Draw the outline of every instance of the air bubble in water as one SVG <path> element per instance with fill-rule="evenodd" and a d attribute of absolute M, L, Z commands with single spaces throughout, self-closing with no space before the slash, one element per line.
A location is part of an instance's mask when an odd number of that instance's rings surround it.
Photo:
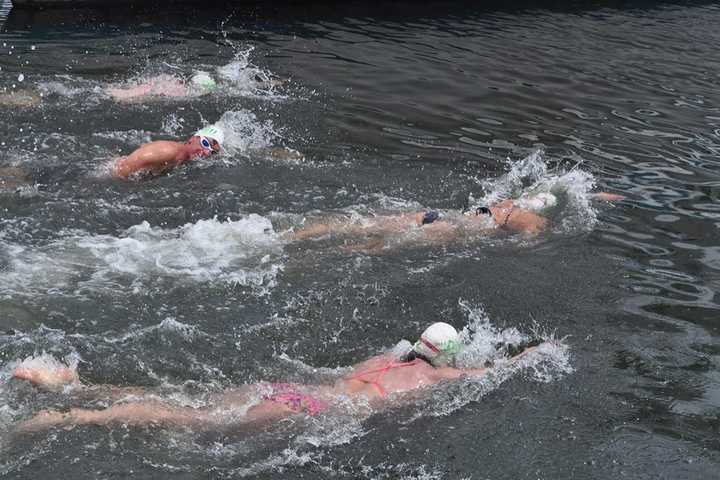
<path fill-rule="evenodd" d="M 24 81 L 24 74 L 20 73 L 22 74 L 19 74 L 17 79 L 19 83 Z"/>
<path fill-rule="evenodd" d="M 36 46 L 34 45 L 33 46 L 32 44 L 31 49 L 33 52 L 36 48 Z"/>

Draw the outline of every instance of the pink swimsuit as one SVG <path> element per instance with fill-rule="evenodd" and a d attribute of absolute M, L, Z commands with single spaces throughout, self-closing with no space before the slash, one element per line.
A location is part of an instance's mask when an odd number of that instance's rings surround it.
<path fill-rule="evenodd" d="M 282 404 L 297 412 L 305 411 L 308 415 L 313 416 L 325 410 L 330 406 L 327 403 L 308 394 L 301 393 L 294 384 L 286 383 L 274 383 L 270 385 L 272 391 L 270 394 L 264 395 L 263 399 Z"/>

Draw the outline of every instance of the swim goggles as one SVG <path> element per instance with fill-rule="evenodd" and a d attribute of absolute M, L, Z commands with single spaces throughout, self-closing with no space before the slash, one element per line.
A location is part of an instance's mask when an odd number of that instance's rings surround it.
<path fill-rule="evenodd" d="M 203 148 L 208 150 L 214 153 L 218 151 L 219 149 L 217 150 L 213 148 L 212 143 L 208 138 L 204 136 L 200 136 L 200 144 Z"/>

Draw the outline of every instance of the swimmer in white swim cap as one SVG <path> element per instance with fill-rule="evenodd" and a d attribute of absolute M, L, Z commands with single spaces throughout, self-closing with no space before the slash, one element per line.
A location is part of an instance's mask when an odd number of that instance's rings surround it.
<path fill-rule="evenodd" d="M 138 173 L 149 173 L 155 175 L 164 173 L 177 166 L 196 158 L 207 157 L 219 152 L 224 141 L 224 131 L 218 126 L 209 126 L 199 130 L 185 142 L 167 141 L 156 141 L 145 144 L 126 157 L 118 158 L 113 167 L 113 176 L 120 178 L 127 178 Z"/>
<path fill-rule="evenodd" d="M 287 233 L 286 237 L 291 240 L 306 240 L 322 238 L 332 235 L 345 240 L 342 249 L 346 251 L 381 252 L 387 248 L 386 242 L 396 248 L 403 241 L 407 242 L 411 241 L 419 245 L 440 244 L 447 244 L 456 240 L 465 241 L 469 238 L 491 235 L 502 231 L 527 235 L 536 235 L 545 230 L 549 221 L 542 213 L 558 204 L 557 196 L 548 192 L 542 192 L 517 199 L 506 199 L 496 203 L 463 210 L 431 210 L 381 215 L 372 215 L 362 219 L 334 216 L 306 222 L 302 227 Z M 611 202 L 624 200 L 625 196 L 604 192 L 590 194 L 591 199 Z"/>
<path fill-rule="evenodd" d="M 176 405 L 171 399 L 163 400 L 161 394 L 149 388 L 135 387 L 100 388 L 83 385 L 75 368 L 64 365 L 60 361 L 38 362 L 31 358 L 19 364 L 13 373 L 13 378 L 28 381 L 40 389 L 58 392 L 80 391 L 89 396 L 110 393 L 125 401 L 119 402 L 110 401 L 107 408 L 92 410 L 74 408 L 68 412 L 44 411 L 17 426 L 15 430 L 27 432 L 44 430 L 56 426 L 119 424 L 181 426 L 209 431 L 224 429 L 234 424 L 238 426 L 250 425 L 254 428 L 275 423 L 289 417 L 299 415 L 311 416 L 336 414 L 346 408 L 354 415 L 363 412 L 369 414 L 396 405 L 405 398 L 413 401 L 423 394 L 432 395 L 433 387 L 442 383 L 467 378 L 482 378 L 493 366 L 477 368 L 456 368 L 446 365 L 453 361 L 460 348 L 458 333 L 450 324 L 440 322 L 429 325 L 413 348 L 405 341 L 399 345 L 409 351 L 398 358 L 397 349 L 374 356 L 350 367 L 350 372 L 337 379 L 333 384 L 257 383 L 232 386 L 224 393 L 213 395 L 211 403 L 204 407 L 189 407 Z M 504 365 L 515 363 L 539 350 L 553 346 L 546 342 L 541 342 L 513 353 Z M 236 409 L 245 413 L 228 416 L 218 415 L 219 410 Z M 129 393 L 137 400 L 126 401 Z"/>
<path fill-rule="evenodd" d="M 422 334 L 417 342 L 413 345 L 413 351 L 419 356 L 425 357 L 433 366 L 447 366 L 453 363 L 455 355 L 460 351 L 460 345 L 458 333 L 453 326 L 443 322 L 438 322 L 429 326 Z"/>

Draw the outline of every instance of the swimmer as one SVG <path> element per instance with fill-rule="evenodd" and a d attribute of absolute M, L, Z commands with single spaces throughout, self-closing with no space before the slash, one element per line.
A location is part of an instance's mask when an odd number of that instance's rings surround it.
<path fill-rule="evenodd" d="M 105 92 L 116 101 L 121 102 L 130 103 L 150 97 L 181 97 L 200 96 L 212 93 L 217 90 L 218 86 L 216 82 L 209 73 L 200 71 L 195 73 L 187 82 L 177 77 L 170 75 L 161 75 L 154 77 L 143 83 L 118 87 L 106 87 Z"/>
<path fill-rule="evenodd" d="M 142 83 L 122 86 L 111 86 L 106 88 L 105 92 L 116 101 L 124 103 L 133 103 L 155 98 L 176 98 L 197 97 L 215 93 L 219 88 L 219 84 L 208 72 L 198 71 L 190 77 L 189 81 L 170 75 L 159 75 Z M 270 88 L 282 84 L 281 81 L 266 78 L 258 73 L 254 77 L 254 83 L 257 88 Z"/>
<path fill-rule="evenodd" d="M 171 75 L 158 75 L 143 83 L 123 86 L 108 86 L 104 88 L 104 92 L 115 101 L 123 103 L 134 103 L 151 99 L 196 97 L 214 93 L 218 88 L 218 84 L 208 72 L 197 72 L 187 81 Z M 39 105 L 43 96 L 31 90 L 15 90 L 11 92 L 0 94 L 0 106 L 19 108 L 30 108 Z M 269 81 L 272 86 L 274 81 Z"/>
<path fill-rule="evenodd" d="M 172 141 L 155 141 L 143 145 L 128 156 L 117 159 L 113 166 L 112 172 L 114 177 L 126 179 L 138 173 L 148 173 L 152 175 L 159 175 L 177 166 L 199 157 L 207 157 L 220 151 L 220 146 L 224 140 L 224 133 L 219 127 L 209 126 L 198 131 L 184 143 Z"/>
<path fill-rule="evenodd" d="M 28 381 L 40 389 L 59 392 L 90 400 L 109 399 L 111 406 L 95 410 L 73 408 L 66 412 L 44 411 L 17 426 L 19 432 L 32 432 L 58 426 L 127 424 L 126 425 L 154 425 L 191 427 L 200 430 L 218 430 L 234 426 L 265 426 L 288 417 L 304 414 L 312 416 L 347 410 L 365 415 L 386 407 L 395 399 L 402 399 L 403 394 L 429 393 L 428 388 L 444 382 L 454 381 L 469 377 L 480 378 L 487 374 L 492 365 L 481 368 L 454 368 L 454 359 L 462 347 L 457 331 L 449 323 L 437 322 L 428 327 L 414 345 L 403 339 L 393 350 L 366 360 L 354 366 L 351 372 L 331 384 L 315 385 L 284 383 L 266 383 L 248 384 L 232 387 L 212 398 L 208 406 L 200 408 L 174 405 L 161 399 L 151 390 L 137 387 L 92 386 L 81 383 L 76 371 L 60 364 L 42 367 L 20 365 L 13 373 L 14 378 Z M 536 342 L 521 349 L 504 349 L 505 354 L 512 355 L 504 361 L 504 365 L 514 365 L 548 343 Z"/>
<path fill-rule="evenodd" d="M 533 195 L 524 195 L 517 199 L 506 199 L 495 204 L 487 206 L 481 206 L 468 211 L 448 210 L 442 212 L 433 210 L 393 215 L 382 215 L 366 218 L 359 221 L 340 217 L 323 222 L 319 222 L 285 234 L 291 240 L 319 239 L 331 234 L 345 237 L 398 235 L 404 233 L 414 231 L 422 235 L 417 239 L 429 243 L 444 243 L 469 235 L 487 235 L 499 230 L 530 235 L 537 235 L 547 226 L 548 220 L 540 213 L 557 205 L 557 196 L 548 192 L 543 192 Z M 624 200 L 624 196 L 603 192 L 592 194 L 591 198 L 598 200 L 615 201 Z M 351 246 L 350 249 L 364 250 L 367 246 L 375 250 L 382 246 L 382 241 L 372 241 L 367 243 Z"/>

